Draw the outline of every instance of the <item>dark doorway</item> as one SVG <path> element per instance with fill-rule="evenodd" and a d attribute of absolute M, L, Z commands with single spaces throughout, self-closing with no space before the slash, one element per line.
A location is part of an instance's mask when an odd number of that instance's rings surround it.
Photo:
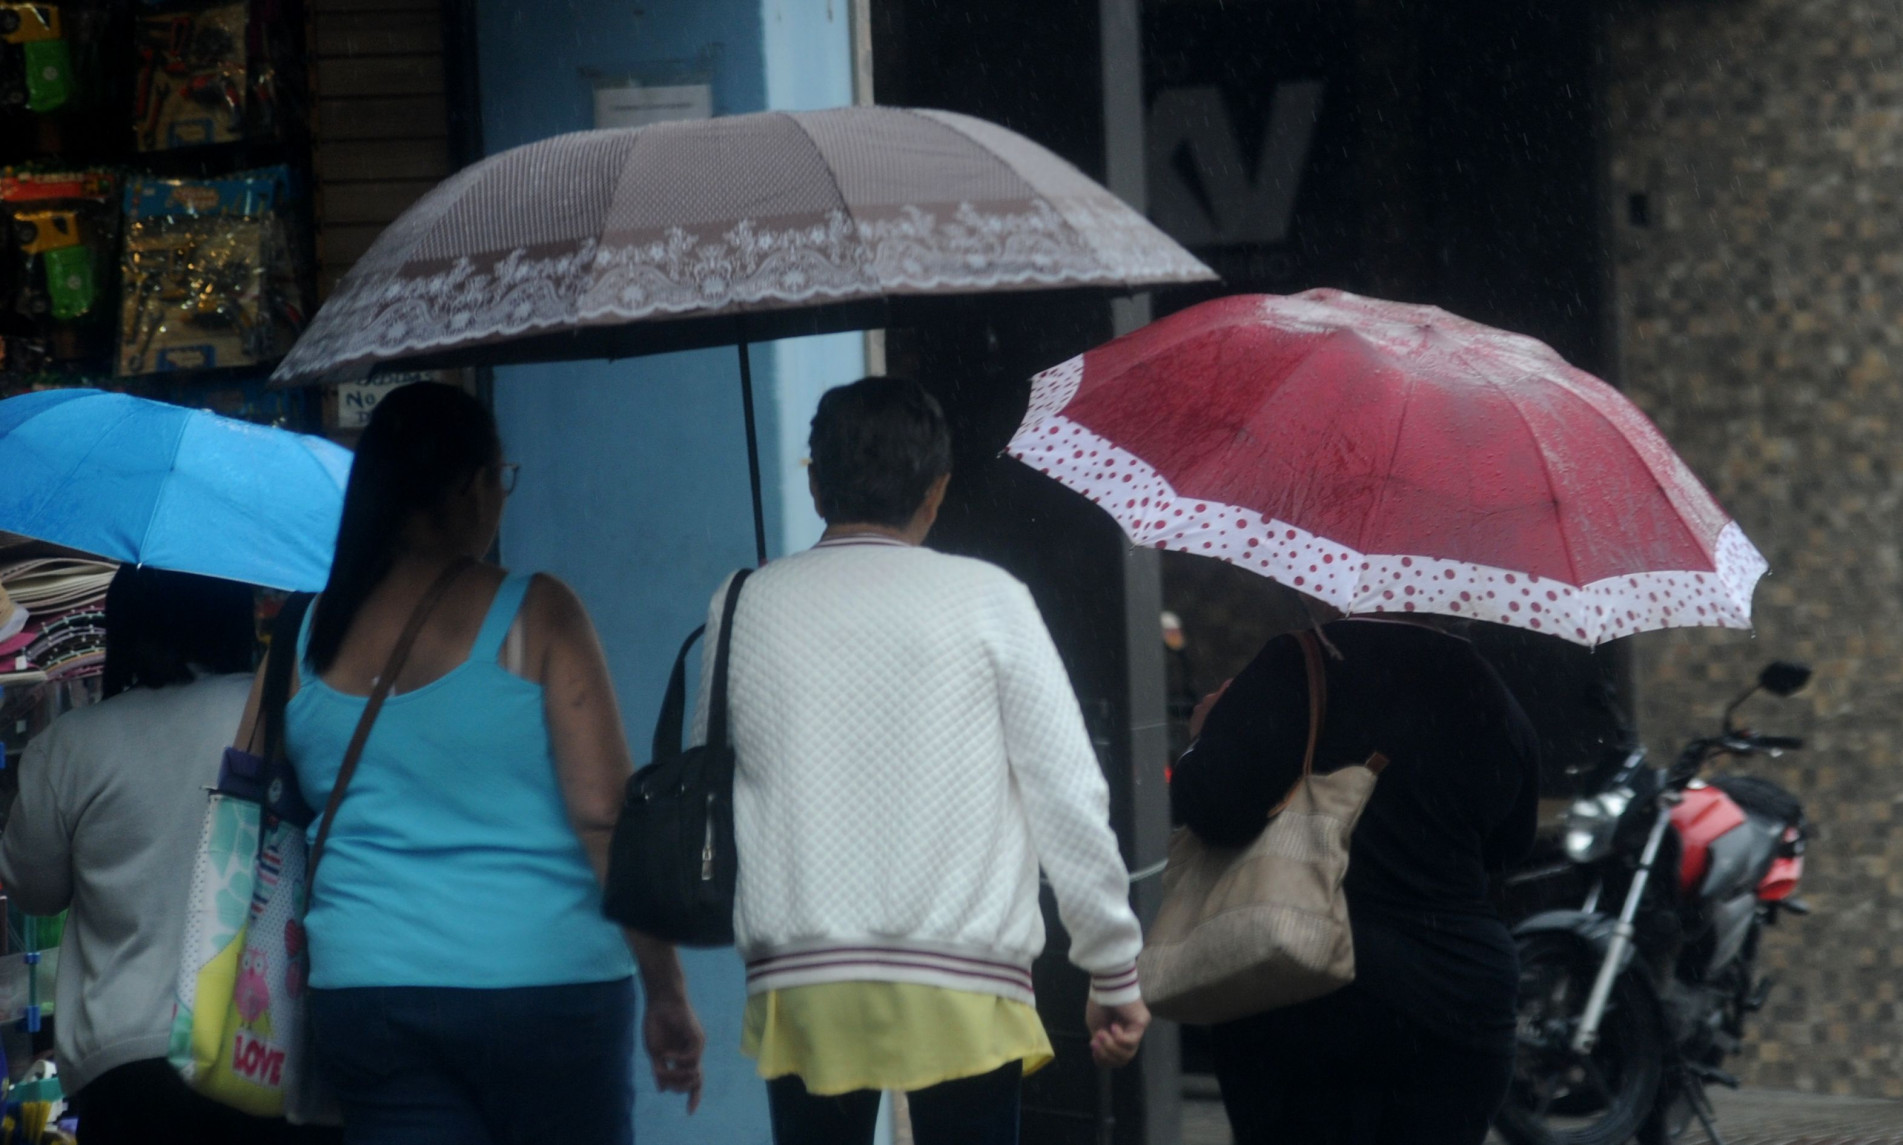
<path fill-rule="evenodd" d="M 1611 365 L 1598 130 L 1600 14 L 1585 0 L 1144 0 L 1140 14 L 1145 107 L 1151 216 L 1225 276 L 1221 286 L 1159 293 L 1152 301 L 1158 315 L 1223 293 L 1289 293 L 1323 285 L 1437 306 L 1546 340 L 1575 364 L 1606 377 Z M 1112 784 L 1114 812 L 1128 848 L 1134 777 L 1153 762 L 1131 758 L 1129 647 L 1143 636 L 1123 597 L 1123 540 L 1114 523 L 1075 497 L 997 455 L 1024 410 L 1029 376 L 1109 337 L 1110 317 L 1103 303 L 1054 297 L 971 303 L 959 317 L 929 328 L 890 332 L 890 369 L 919 377 L 944 398 L 958 430 L 958 473 L 936 545 L 997 561 L 1030 584 L 1063 651 Z M 1029 135 L 1101 180 L 1106 159 L 1099 0 L 874 0 L 874 87 L 879 103 L 948 108 L 989 118 Z M 1626 681 L 1626 656 L 1617 648 L 1594 651 L 1499 628 L 1479 637 L 1542 729 L 1549 795 L 1570 795 L 1573 774 L 1615 749 L 1621 733 L 1602 696 Z M 1120 1074 L 1107 1094 L 1080 1047 L 1084 981 L 1063 960 L 1061 931 L 1048 911 L 1053 943 L 1038 968 L 1039 1001 L 1059 1049 L 1059 1064 L 1027 1082 L 1026 1141 L 1099 1143 L 1107 1113 L 1117 1142 L 1142 1140 L 1143 1086 Z M 1173 699 L 1215 685 L 1244 664 L 1276 621 L 1262 584 L 1227 567 L 1174 558 L 1164 564 L 1164 603 L 1184 621 L 1190 647 L 1172 666 Z"/>

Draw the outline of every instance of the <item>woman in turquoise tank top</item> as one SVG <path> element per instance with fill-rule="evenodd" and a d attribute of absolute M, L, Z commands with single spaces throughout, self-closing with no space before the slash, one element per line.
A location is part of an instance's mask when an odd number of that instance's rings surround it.
<path fill-rule="evenodd" d="M 618 929 L 600 914 L 600 878 L 631 763 L 600 645 L 580 601 L 560 582 L 470 562 L 430 613 L 376 721 L 332 823 L 308 908 L 310 1012 L 318 1062 L 340 1094 L 348 1145 L 559 1142 L 623 1145 L 632 1141 L 634 970 L 638 964 L 646 997 L 645 1038 L 659 1088 L 699 1101 L 701 1036 L 673 947 Z M 329 581 L 298 636 L 296 686 L 286 709 L 286 745 L 306 801 L 324 807 L 370 693 L 413 609 L 445 569 L 491 551 L 512 479 L 489 411 L 455 387 L 419 383 L 395 391 L 376 408 L 357 450 Z"/>

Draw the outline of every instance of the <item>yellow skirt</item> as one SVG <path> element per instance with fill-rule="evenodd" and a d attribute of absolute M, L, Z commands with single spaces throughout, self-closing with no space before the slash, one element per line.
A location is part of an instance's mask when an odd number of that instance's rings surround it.
<path fill-rule="evenodd" d="M 983 1075 L 1020 1060 L 1027 1075 L 1052 1061 L 1053 1049 L 1037 1012 L 1026 1004 L 993 995 L 908 983 L 866 981 L 799 986 L 751 996 L 744 1015 L 742 1052 L 756 1060 L 761 1078 L 799 1075 L 809 1093 L 829 1096 L 865 1089 L 909 1092 L 959 1078 Z"/>

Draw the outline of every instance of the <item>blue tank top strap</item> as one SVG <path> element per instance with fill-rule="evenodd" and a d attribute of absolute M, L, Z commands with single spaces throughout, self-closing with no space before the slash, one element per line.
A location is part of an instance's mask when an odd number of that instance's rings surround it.
<path fill-rule="evenodd" d="M 503 643 L 529 588 L 533 573 L 508 575 L 499 587 L 471 649 L 470 658 L 471 662 L 489 662 L 497 660 Z"/>

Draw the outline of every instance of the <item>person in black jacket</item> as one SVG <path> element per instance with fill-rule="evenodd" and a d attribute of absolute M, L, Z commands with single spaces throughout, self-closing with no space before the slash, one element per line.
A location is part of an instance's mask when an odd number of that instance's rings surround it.
<path fill-rule="evenodd" d="M 1346 885 L 1358 971 L 1352 985 L 1310 1002 L 1216 1026 L 1212 1031 L 1218 1076 L 1237 1145 L 1479 1145 L 1508 1086 L 1512 1068 L 1518 964 L 1512 937 L 1488 900 L 1488 874 L 1525 857 L 1536 829 L 1537 741 L 1530 722 L 1498 674 L 1463 637 L 1411 619 L 1355 618 L 1324 625 L 1327 701 L 1314 766 L 1321 773 L 1382 753 L 1389 759 L 1352 837 Z M 1272 639 L 1242 673 L 1204 703 L 1198 737 L 1174 768 L 1171 792 L 1175 817 L 1211 845 L 1240 846 L 1257 836 L 1301 770 L 1309 724 L 1307 667 L 1297 639 Z"/>

